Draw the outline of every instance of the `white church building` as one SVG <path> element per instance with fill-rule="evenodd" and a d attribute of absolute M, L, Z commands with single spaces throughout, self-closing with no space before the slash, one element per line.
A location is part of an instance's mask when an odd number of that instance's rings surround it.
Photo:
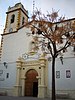
<path fill-rule="evenodd" d="M 49 56 L 48 58 L 43 55 L 42 51 L 38 52 L 35 52 L 33 49 L 33 43 L 35 39 L 30 35 L 29 37 L 30 29 L 23 23 L 27 23 L 28 21 L 28 12 L 23 6 L 21 3 L 18 3 L 13 6 L 14 7 L 9 7 L 7 12 L 5 13 L 7 14 L 4 32 L 3 32 L 1 41 L 0 54 L 0 95 L 15 96 L 31 96 L 40 98 L 51 97 L 52 83 L 52 72 L 51 63 L 51 59 Z M 66 53 L 63 53 L 63 64 L 61 63 L 60 58 L 57 58 L 56 61 L 55 73 L 56 87 L 56 96 L 61 97 L 75 98 L 75 47 L 69 47 Z M 75 19 L 71 19 L 69 20 L 74 21 Z"/>

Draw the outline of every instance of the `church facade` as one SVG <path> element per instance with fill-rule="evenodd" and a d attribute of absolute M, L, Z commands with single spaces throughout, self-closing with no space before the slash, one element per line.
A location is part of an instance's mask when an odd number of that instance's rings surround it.
<path fill-rule="evenodd" d="M 10 7 L 8 9 L 7 14 L 5 27 L 4 32 L 2 35 L 1 45 L 0 52 L 0 94 L 4 94 L 10 96 L 30 96 L 42 98 L 49 97 L 51 97 L 51 87 L 52 83 L 51 79 L 52 75 L 51 69 L 52 71 L 51 64 L 51 57 L 46 58 L 46 56 L 41 52 L 43 51 L 37 52 L 34 50 L 33 49 L 35 40 L 37 43 L 37 39 L 31 36 L 31 34 L 29 37 L 30 29 L 31 28 L 26 27 L 25 23 L 29 22 L 28 21 L 28 12 L 23 6 L 21 3 L 18 3 L 14 5 L 16 6 Z M 56 85 L 56 96 L 67 97 L 71 98 L 75 98 L 75 67 L 75 52 L 72 47 L 69 47 L 67 52 L 63 55 L 63 64 L 61 63 L 60 58 L 57 58 L 56 61 L 55 73 Z M 70 19 L 73 21 L 75 20 L 75 19 Z"/>

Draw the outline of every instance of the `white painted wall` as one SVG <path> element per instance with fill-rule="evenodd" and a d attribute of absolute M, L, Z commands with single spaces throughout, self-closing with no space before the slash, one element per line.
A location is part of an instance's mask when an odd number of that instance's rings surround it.
<path fill-rule="evenodd" d="M 8 65 L 7 69 L 5 67 L 4 64 L 0 64 L 0 70 L 3 70 L 3 73 L 0 75 L 0 88 L 12 88 L 15 84 L 16 83 L 16 69 L 15 66 L 16 66 L 16 63 L 14 62 L 13 63 L 8 63 L 7 65 Z M 6 77 L 8 72 L 9 73 L 9 78 Z M 3 80 L 2 79 L 3 79 Z M 1 81 L 2 80 L 2 81 Z"/>
<path fill-rule="evenodd" d="M 17 33 L 9 34 L 10 35 L 5 35 L 3 38 L 3 42 L 2 53 L 2 57 L 0 67 L 1 70 L 3 70 L 3 72 L 2 76 L 0 76 L 1 77 L 5 78 L 4 79 L 4 81 L 0 81 L 0 87 L 4 87 L 2 88 L 7 87 L 9 87 L 10 88 L 14 86 L 16 81 L 16 63 L 17 59 L 21 56 L 22 58 L 22 54 L 27 53 L 29 50 L 29 45 L 31 41 L 31 35 L 29 38 L 26 34 L 28 30 L 28 29 L 25 28 L 25 27 L 19 30 L 18 31 Z M 5 62 L 6 62 L 8 66 L 8 68 L 6 69 L 3 64 Z M 9 73 L 9 77 L 7 80 L 6 77 L 6 73 Z"/>
<path fill-rule="evenodd" d="M 7 61 L 11 62 L 12 61 L 16 61 L 17 60 L 19 56 L 23 56 L 21 55 L 29 51 L 29 45 L 31 41 L 31 35 L 29 38 L 26 34 L 28 30 L 28 29 L 25 28 L 25 27 L 21 29 L 16 33 L 11 34 L 7 35 L 6 35 L 2 38 L 4 38 L 3 41 L 3 45 L 2 52 L 3 50 L 2 55 L 2 62 Z"/>
<path fill-rule="evenodd" d="M 69 55 L 63 58 L 63 65 L 61 64 L 61 62 L 59 58 L 57 58 L 57 60 L 56 60 L 56 65 L 55 65 L 55 73 L 56 71 L 60 71 L 60 78 L 55 78 L 56 79 L 56 90 L 75 90 L 75 57 L 74 56 L 69 56 L 70 54 Z M 51 89 L 52 87 L 51 86 L 52 86 L 52 66 L 51 66 L 51 62 L 49 62 L 49 64 L 48 64 L 48 86 L 51 91 Z M 70 70 L 71 71 L 71 78 L 66 78 L 66 70 Z M 73 57 L 72 59 L 71 57 Z M 56 76 L 56 73 L 55 76 Z M 71 52 L 70 52 L 71 53 Z M 65 55 L 66 55 L 66 54 Z M 72 55 L 72 54 L 71 55 Z"/>

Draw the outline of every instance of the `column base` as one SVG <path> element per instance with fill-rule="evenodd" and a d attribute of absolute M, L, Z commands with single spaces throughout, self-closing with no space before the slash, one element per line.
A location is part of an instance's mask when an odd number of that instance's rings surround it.
<path fill-rule="evenodd" d="M 14 96 L 22 96 L 22 86 L 20 85 L 15 85 L 14 88 Z"/>
<path fill-rule="evenodd" d="M 39 85 L 38 88 L 38 98 L 45 98 L 47 93 L 47 87 L 44 85 Z"/>

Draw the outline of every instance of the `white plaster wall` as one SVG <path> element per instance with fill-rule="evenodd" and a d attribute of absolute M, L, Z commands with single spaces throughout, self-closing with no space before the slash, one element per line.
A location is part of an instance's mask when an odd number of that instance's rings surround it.
<path fill-rule="evenodd" d="M 16 81 L 16 67 L 15 69 L 16 63 L 15 62 L 7 64 L 8 65 L 7 70 L 4 65 L 5 64 L 0 64 L 0 70 L 3 70 L 3 73 L 0 75 L 0 88 L 11 88 L 15 85 Z M 9 73 L 9 78 L 6 77 L 7 73 Z M 2 82 L 1 80 L 2 78 L 3 80 Z"/>
<path fill-rule="evenodd" d="M 63 65 L 62 66 L 61 62 L 59 58 L 57 58 L 55 68 L 55 72 L 58 71 L 60 71 L 60 78 L 55 78 L 56 80 L 56 90 L 75 90 L 75 58 L 74 56 L 69 56 L 70 54 L 68 56 L 64 57 L 63 61 Z M 51 91 L 52 86 L 51 88 L 52 82 L 52 67 L 51 69 L 52 65 L 51 67 L 51 62 L 49 62 L 48 67 L 48 87 Z M 66 78 L 66 70 L 70 70 L 71 72 L 71 78 Z M 70 57 L 74 57 L 74 58 L 70 58 Z M 56 76 L 56 73 L 55 74 Z"/>
<path fill-rule="evenodd" d="M 25 34 L 29 31 L 27 30 L 29 29 L 23 28 L 21 29 L 16 33 L 11 34 L 7 35 L 6 34 L 3 38 L 3 42 L 2 55 L 2 60 L 1 58 L 2 62 L 7 61 L 11 62 L 12 61 L 16 61 L 17 60 L 19 56 L 23 56 L 21 55 L 29 51 L 29 45 L 31 41 L 31 36 L 29 37 Z"/>
<path fill-rule="evenodd" d="M 15 85 L 16 79 L 16 60 L 21 56 L 22 58 L 22 54 L 23 54 L 29 51 L 29 44 L 31 40 L 31 35 L 29 38 L 26 34 L 28 30 L 29 29 L 26 29 L 25 27 L 21 29 L 16 33 L 10 34 L 9 35 L 5 35 L 3 38 L 3 42 L 2 53 L 2 57 L 0 67 L 1 70 L 3 70 L 3 75 L 0 77 L 4 77 L 4 81 L 0 81 L 0 87 L 3 88 L 1 87 L 6 88 L 11 88 Z M 8 68 L 6 69 L 3 64 L 5 62 L 6 62 L 8 66 Z M 6 77 L 6 73 L 9 73 L 9 77 L 7 80 Z"/>

